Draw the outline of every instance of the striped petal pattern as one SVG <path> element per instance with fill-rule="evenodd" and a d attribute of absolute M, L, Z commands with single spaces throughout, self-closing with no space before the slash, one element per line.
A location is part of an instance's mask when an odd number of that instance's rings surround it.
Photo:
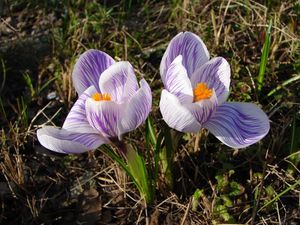
<path fill-rule="evenodd" d="M 99 85 L 98 86 L 100 76 L 102 73 L 104 71 L 110 66 L 116 62 L 107 54 L 101 51 L 92 49 L 87 51 L 83 54 L 80 57 L 76 63 L 73 70 L 72 77 L 74 86 L 79 96 L 88 88 L 93 85 L 97 90 L 99 92 L 100 92 Z"/>
<path fill-rule="evenodd" d="M 209 53 L 205 45 L 201 39 L 196 35 L 190 32 L 181 32 L 174 37 L 169 44 L 163 56 L 160 66 L 160 73 L 163 81 L 170 65 L 173 61 L 178 55 L 182 55 L 183 59 L 183 66 L 186 68 L 188 76 L 190 77 L 194 71 L 209 60 Z"/>
<path fill-rule="evenodd" d="M 200 67 L 192 74 L 191 81 L 192 82 L 194 88 L 198 83 L 202 82 L 205 83 L 208 87 L 215 90 L 218 99 L 218 103 L 221 104 L 227 100 L 229 94 L 230 80 L 230 67 L 228 63 L 224 58 L 220 57 L 217 57 L 212 59 Z"/>
<path fill-rule="evenodd" d="M 108 139 L 104 138 L 101 135 L 92 133 L 79 133 L 71 131 L 65 129 L 61 129 L 50 126 L 47 126 L 42 128 L 37 131 L 37 136 L 40 143 L 45 147 L 53 151 L 60 153 L 80 153 L 95 149 L 101 145 L 109 142 Z"/>
<path fill-rule="evenodd" d="M 255 105 L 251 103 L 245 103 L 232 102 L 228 103 L 224 103 L 215 110 L 214 114 L 204 125 L 208 130 L 216 136 L 219 140 L 225 144 L 230 147 L 237 148 L 243 148 L 248 146 L 257 142 L 261 139 L 269 132 L 270 126 L 268 118 L 264 112 L 259 108 Z"/>
<path fill-rule="evenodd" d="M 195 34 L 188 32 L 184 32 L 178 34 L 172 39 L 163 56 L 160 67 L 160 74 L 165 87 L 161 95 L 160 106 L 160 110 L 165 121 L 170 127 L 182 132 L 198 132 L 202 127 L 206 128 L 222 142 L 228 146 L 235 148 L 243 148 L 255 143 L 264 137 L 269 132 L 270 124 L 267 115 L 255 105 L 250 103 L 226 103 L 229 93 L 231 71 L 228 63 L 223 57 L 215 57 L 209 61 L 209 54 L 202 40 Z"/>
<path fill-rule="evenodd" d="M 111 96 L 113 101 L 119 102 L 123 102 L 128 100 L 128 99 L 134 95 L 138 88 L 138 83 L 133 68 L 129 62 L 117 62 L 111 66 L 106 70 L 103 72 L 99 80 L 99 86 L 102 93 L 109 93 Z"/>
<path fill-rule="evenodd" d="M 201 129 L 201 125 L 190 111 L 188 108 L 181 104 L 179 100 L 174 94 L 170 93 L 166 90 L 163 90 L 161 95 L 160 106 L 160 110 L 166 123 L 171 127 L 181 132 L 197 132 Z"/>
<path fill-rule="evenodd" d="M 128 102 L 120 119 L 119 126 L 119 140 L 121 136 L 121 135 L 135 129 L 143 123 L 146 119 L 151 110 L 152 100 L 151 90 L 147 82 L 143 79 L 140 82 L 140 88 Z"/>
<path fill-rule="evenodd" d="M 87 119 L 90 125 L 104 136 L 108 138 L 117 137 L 119 133 L 118 128 L 118 123 L 120 115 L 121 105 L 118 104 L 112 101 L 95 101 L 94 99 L 88 98 L 85 105 Z"/>
<path fill-rule="evenodd" d="M 91 97 L 91 95 L 97 92 L 97 91 L 94 86 L 91 86 L 81 95 L 80 96 L 71 109 L 62 127 L 63 128 L 67 130 L 71 130 L 75 132 L 84 133 L 98 133 L 98 131 L 93 128 L 89 123 L 87 119 L 85 108 L 85 103 L 87 99 Z"/>
<path fill-rule="evenodd" d="M 40 143 L 45 147 L 53 151 L 61 153 L 79 153 L 95 149 L 101 145 L 113 141 L 117 138 L 121 139 L 123 134 L 133 130 L 143 123 L 151 110 L 152 98 L 150 87 L 144 79 L 140 81 L 140 89 L 133 68 L 129 62 L 115 62 L 110 56 L 103 52 L 96 50 L 89 50 L 81 55 L 74 68 L 72 76 L 74 85 L 79 97 L 70 111 L 62 127 L 58 128 L 50 126 L 43 127 L 37 131 L 37 136 Z"/>
<path fill-rule="evenodd" d="M 178 97 L 180 102 L 183 103 L 192 103 L 193 99 L 193 92 L 191 83 L 188 77 L 187 72 L 185 68 L 182 64 L 182 55 L 178 55 L 170 65 L 165 77 L 164 84 L 165 88 L 171 93 L 172 93 Z"/>
<path fill-rule="evenodd" d="M 218 104 L 218 100 L 214 91 L 213 89 L 213 95 L 208 99 L 184 105 L 192 114 L 200 124 L 202 124 L 208 120 L 212 115 Z"/>

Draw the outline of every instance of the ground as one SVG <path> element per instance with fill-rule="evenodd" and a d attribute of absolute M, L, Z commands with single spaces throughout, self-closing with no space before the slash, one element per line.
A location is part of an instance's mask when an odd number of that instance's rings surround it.
<path fill-rule="evenodd" d="M 300 154 L 300 110 L 299 106 L 300 54 L 300 33 L 299 29 L 300 5 L 298 1 L 254 0 L 245 1 L 235 0 L 207 1 L 188 0 L 152 1 L 141 0 L 121 1 L 65 1 L 5 0 L 0 2 L 0 122 L 1 126 L 0 191 L 1 203 L 0 224 L 18 224 L 167 224 L 300 224 L 300 172 L 299 168 Z M 71 79 L 74 63 L 85 50 L 93 48 L 105 51 L 117 61 L 128 60 L 134 67 L 138 79 L 145 78 L 150 84 L 153 94 L 153 107 L 150 115 L 157 135 L 165 126 L 158 109 L 162 85 L 159 72 L 160 60 L 170 40 L 180 31 L 192 31 L 203 39 L 212 57 L 219 56 L 226 58 L 230 65 L 232 75 L 230 101 L 256 102 L 267 114 L 271 124 L 270 132 L 262 141 L 245 149 L 233 149 L 225 146 L 205 130 L 195 134 L 183 134 L 174 156 L 174 186 L 172 190 L 167 189 L 161 176 L 157 184 L 153 203 L 145 205 L 132 181 L 111 158 L 100 149 L 78 155 L 64 155 L 51 152 L 40 145 L 36 137 L 36 130 L 46 124 L 60 127 L 77 97 Z M 124 141 L 137 145 L 141 154 L 145 154 L 149 149 L 145 142 L 145 124 L 127 135 Z M 263 47 L 266 42 L 270 20 L 272 25 L 270 36 L 270 49 L 267 56 L 265 73 L 261 73 Z M 153 165 L 153 161 L 147 160 L 149 167 Z M 154 148 L 149 148 L 152 155 Z"/>

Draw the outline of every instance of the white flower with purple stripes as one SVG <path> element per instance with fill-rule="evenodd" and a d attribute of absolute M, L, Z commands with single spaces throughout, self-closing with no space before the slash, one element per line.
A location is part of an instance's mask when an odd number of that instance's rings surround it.
<path fill-rule="evenodd" d="M 121 138 L 123 134 L 135 129 L 145 121 L 151 109 L 152 101 L 152 97 L 150 88 L 147 82 L 143 78 L 140 82 L 140 88 L 135 75 L 133 68 L 130 63 L 125 61 L 115 62 L 110 56 L 103 52 L 96 50 L 89 50 L 81 55 L 74 68 L 72 76 L 74 85 L 79 97 L 67 117 L 61 129 L 50 126 L 45 126 L 37 131 L 37 136 L 40 143 L 45 147 L 53 151 L 64 153 L 79 153 L 98 148 L 101 145 Z"/>
<path fill-rule="evenodd" d="M 227 61 L 221 57 L 217 57 L 210 59 L 208 50 L 202 40 L 196 35 L 190 32 L 182 32 L 175 36 L 169 44 L 166 51 L 163 56 L 160 67 L 160 73 L 165 88 L 162 92 L 160 103 L 160 109 L 164 120 L 170 127 L 182 132 L 197 132 L 204 128 L 206 128 L 222 142 L 228 146 L 235 148 L 243 148 L 255 143 L 261 139 L 268 133 L 270 126 L 268 117 L 263 111 L 254 104 L 250 103 L 226 102 L 229 94 L 230 78 L 230 67 Z"/>

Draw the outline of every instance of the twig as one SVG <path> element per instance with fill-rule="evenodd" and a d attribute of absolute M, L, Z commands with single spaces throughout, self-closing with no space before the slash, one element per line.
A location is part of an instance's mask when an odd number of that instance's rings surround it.
<path fill-rule="evenodd" d="M 185 225 L 184 224 L 188 215 L 188 211 L 189 212 L 192 200 L 192 198 L 190 198 L 188 205 L 185 211 L 185 213 L 182 219 L 181 224 L 181 225 Z"/>

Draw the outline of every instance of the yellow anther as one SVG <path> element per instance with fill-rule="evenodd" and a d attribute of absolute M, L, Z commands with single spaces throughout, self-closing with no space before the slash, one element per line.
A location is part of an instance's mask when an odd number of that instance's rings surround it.
<path fill-rule="evenodd" d="M 199 82 L 201 83 L 198 83 L 193 92 L 194 92 L 194 102 L 196 102 L 204 99 L 208 99 L 212 96 L 213 92 L 211 88 L 210 90 L 205 83 Z"/>
<path fill-rule="evenodd" d="M 111 100 L 111 96 L 107 93 L 103 93 L 105 94 L 102 94 L 102 100 L 105 101 L 110 101 Z"/>
<path fill-rule="evenodd" d="M 111 100 L 111 96 L 107 93 L 102 94 L 97 92 L 98 93 L 93 94 L 92 97 L 95 101 L 109 101 Z"/>

